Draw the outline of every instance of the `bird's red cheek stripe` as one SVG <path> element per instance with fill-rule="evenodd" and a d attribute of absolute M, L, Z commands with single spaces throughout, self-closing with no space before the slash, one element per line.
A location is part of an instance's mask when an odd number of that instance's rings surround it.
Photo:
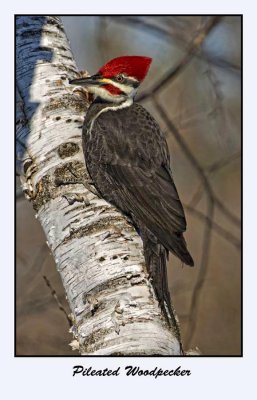
<path fill-rule="evenodd" d="M 123 92 L 120 89 L 110 84 L 107 84 L 103 86 L 110 94 L 115 95 L 119 95 Z"/>

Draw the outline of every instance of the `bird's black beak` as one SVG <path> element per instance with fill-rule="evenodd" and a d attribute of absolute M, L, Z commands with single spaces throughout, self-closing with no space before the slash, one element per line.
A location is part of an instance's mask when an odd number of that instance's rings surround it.
<path fill-rule="evenodd" d="M 97 74 L 89 77 L 84 77 L 76 79 L 70 80 L 69 79 L 69 84 L 81 86 L 89 86 L 93 85 L 95 86 L 99 86 L 104 83 L 102 82 L 101 81 L 101 75 Z"/>

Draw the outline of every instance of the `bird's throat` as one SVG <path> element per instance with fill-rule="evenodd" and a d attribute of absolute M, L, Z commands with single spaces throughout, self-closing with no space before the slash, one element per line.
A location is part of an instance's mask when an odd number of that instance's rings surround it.
<path fill-rule="evenodd" d="M 99 106 L 99 110 L 95 113 L 94 114 L 90 122 L 90 127 L 87 133 L 91 136 L 92 129 L 95 122 L 99 116 L 103 113 L 110 111 L 116 111 L 129 107 L 133 104 L 133 98 L 126 98 L 123 102 L 117 103 L 103 102 L 97 98 L 90 107 L 95 107 Z M 90 112 L 90 111 L 91 110 L 87 111 Z"/>

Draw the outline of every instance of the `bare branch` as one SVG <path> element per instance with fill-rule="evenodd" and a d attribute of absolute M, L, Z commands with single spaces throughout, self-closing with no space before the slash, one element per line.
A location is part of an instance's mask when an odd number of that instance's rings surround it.
<path fill-rule="evenodd" d="M 188 50 L 188 41 L 180 34 L 176 31 L 172 32 L 165 30 L 163 27 L 155 25 L 145 19 L 140 18 L 131 16 L 122 16 L 116 17 L 108 17 L 113 21 L 122 25 L 126 24 L 142 31 L 147 32 L 166 41 L 170 44 L 171 39 L 178 43 L 183 49 Z M 240 76 L 241 71 L 241 67 L 229 61 L 224 59 L 217 56 L 210 55 L 206 50 L 200 49 L 199 53 L 196 53 L 194 56 L 203 60 L 219 68 L 221 68 L 233 73 L 237 76 Z"/>
<path fill-rule="evenodd" d="M 211 246 L 212 228 L 212 224 L 214 212 L 214 203 L 212 199 L 209 199 L 207 214 L 207 218 L 205 226 L 204 234 L 204 238 L 202 250 L 202 256 L 197 279 L 195 285 L 193 289 L 192 295 L 191 302 L 188 315 L 190 323 L 188 329 L 186 340 L 187 346 L 189 346 L 193 338 L 195 332 L 198 310 L 199 310 L 201 290 L 205 282 L 206 277 L 208 270 L 209 253 Z"/>
<path fill-rule="evenodd" d="M 178 76 L 190 62 L 198 51 L 205 39 L 211 31 L 220 21 L 221 17 L 216 16 L 209 19 L 206 24 L 204 28 L 199 32 L 196 35 L 192 42 L 189 46 L 187 51 L 183 58 L 169 71 L 154 85 L 155 86 L 138 97 L 138 101 L 142 101 L 155 94 L 169 83 L 178 77 Z"/>
<path fill-rule="evenodd" d="M 189 205 L 184 204 L 184 208 L 193 215 L 194 215 L 203 221 L 207 224 L 209 224 L 212 228 L 214 230 L 222 237 L 227 241 L 233 245 L 237 250 L 241 250 L 241 241 L 235 236 L 230 232 L 215 222 L 211 220 L 210 220 L 209 216 L 204 214 L 200 211 Z"/>
<path fill-rule="evenodd" d="M 233 162 L 241 157 L 241 153 L 242 152 L 238 151 L 229 156 L 220 160 L 216 162 L 215 162 L 205 169 L 207 173 L 211 174 L 217 171 Z"/>
<path fill-rule="evenodd" d="M 239 158 L 241 156 L 240 152 L 236 152 L 236 153 L 231 155 L 231 156 L 224 158 L 221 159 L 221 160 L 214 163 L 205 169 L 205 172 L 206 176 L 212 176 L 215 172 L 228 165 L 232 162 Z M 190 202 L 190 207 L 195 207 L 199 202 L 202 197 L 204 190 L 201 183 L 200 183 L 192 198 Z"/>
<path fill-rule="evenodd" d="M 72 319 L 66 311 L 64 307 L 60 301 L 57 294 L 55 290 L 52 286 L 48 278 L 44 275 L 43 274 L 43 278 L 46 284 L 50 290 L 50 292 L 52 296 L 56 302 L 57 305 L 59 309 L 65 316 L 67 321 L 68 321 L 69 327 L 72 327 L 73 325 L 73 321 Z"/>

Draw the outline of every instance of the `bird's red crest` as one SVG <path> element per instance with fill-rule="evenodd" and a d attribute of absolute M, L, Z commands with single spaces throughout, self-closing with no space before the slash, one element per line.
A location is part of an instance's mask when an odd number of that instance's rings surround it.
<path fill-rule="evenodd" d="M 148 57 L 140 56 L 123 56 L 121 57 L 115 58 L 107 63 L 98 71 L 102 76 L 106 78 L 110 78 L 117 75 L 117 74 L 122 73 L 126 74 L 131 77 L 133 77 L 140 81 L 144 79 L 149 69 L 152 59 Z"/>

